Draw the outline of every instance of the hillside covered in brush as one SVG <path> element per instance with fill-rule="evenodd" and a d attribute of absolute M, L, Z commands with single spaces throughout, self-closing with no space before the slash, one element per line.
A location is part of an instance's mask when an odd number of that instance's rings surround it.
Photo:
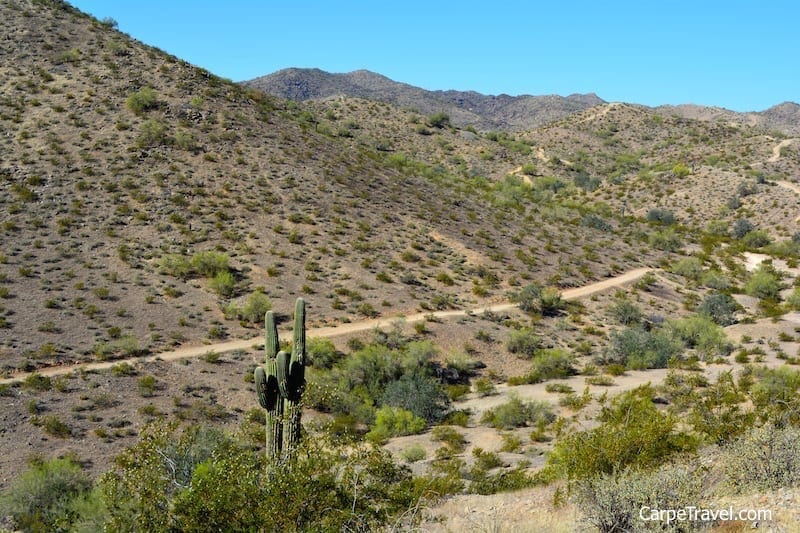
<path fill-rule="evenodd" d="M 549 176 L 528 185 L 522 177 L 493 178 L 535 159 L 534 141 L 474 133 L 453 127 L 446 116 L 417 116 L 410 125 L 401 111 L 385 108 L 386 125 L 344 111 L 318 114 L 314 107 L 294 104 L 231 83 L 140 43 L 60 2 L 3 2 L 1 126 L 3 130 L 1 262 L 2 365 L 8 370 L 52 363 L 155 351 L 180 343 L 247 334 L 265 298 L 288 302 L 297 294 L 313 295 L 314 314 L 323 324 L 416 310 L 447 308 L 504 297 L 505 291 L 528 278 L 567 287 L 645 262 L 657 252 L 639 254 L 635 245 L 638 222 L 614 224 L 620 213 L 587 199 L 573 183 Z M 379 141 L 394 130 L 423 147 L 356 142 L 365 135 Z M 580 222 L 588 216 L 606 216 L 618 234 Z M 481 166 L 459 163 L 476 157 Z"/>

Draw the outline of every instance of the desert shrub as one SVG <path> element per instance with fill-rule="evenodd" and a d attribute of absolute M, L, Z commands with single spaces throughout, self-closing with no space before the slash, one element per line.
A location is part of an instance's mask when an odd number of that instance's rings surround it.
<path fill-rule="evenodd" d="M 533 359 L 533 364 L 532 373 L 538 376 L 540 381 L 551 379 L 565 378 L 576 373 L 575 369 L 572 366 L 572 356 L 564 350 L 555 348 L 538 351 Z"/>
<path fill-rule="evenodd" d="M 672 272 L 692 281 L 697 282 L 699 281 L 703 273 L 703 265 L 699 258 L 693 257 L 688 257 L 679 260 L 674 263 L 671 268 Z"/>
<path fill-rule="evenodd" d="M 800 422 L 800 397 L 798 393 L 800 389 L 800 370 L 785 366 L 774 368 L 761 367 L 753 370 L 756 382 L 749 387 L 749 394 L 758 417 L 763 421 L 771 420 L 776 423 L 783 424 L 789 422 L 795 423 Z"/>
<path fill-rule="evenodd" d="M 602 356 L 598 359 L 599 363 L 604 365 L 615 364 L 631 369 L 664 368 L 671 359 L 678 356 L 682 350 L 681 342 L 664 329 L 660 328 L 648 331 L 638 325 L 620 330 L 611 331 L 609 345 Z"/>
<path fill-rule="evenodd" d="M 137 148 L 150 148 L 168 144 L 170 140 L 167 134 L 167 126 L 163 121 L 156 119 L 149 119 L 142 124 L 136 142 Z"/>
<path fill-rule="evenodd" d="M 274 531 L 331 531 L 380 529 L 411 506 L 417 494 L 409 470 L 394 463 L 386 451 L 358 446 L 344 447 L 328 442 L 306 439 L 292 460 L 266 466 L 263 452 L 256 451 L 215 430 L 193 427 L 179 435 L 167 426 L 160 424 L 147 429 L 139 442 L 118 457 L 115 470 L 103 477 L 101 484 L 104 501 L 109 511 L 105 529 L 117 531 L 200 531 L 217 530 L 256 531 L 268 524 Z"/>
<path fill-rule="evenodd" d="M 335 363 L 341 360 L 344 354 L 337 351 L 333 342 L 329 339 L 316 337 L 312 337 L 307 340 L 307 350 L 308 360 L 311 366 L 323 369 L 331 369 Z"/>
<path fill-rule="evenodd" d="M 218 294 L 223 297 L 230 297 L 234 295 L 236 288 L 236 281 L 232 273 L 228 271 L 222 271 L 217 273 L 209 283 L 209 287 Z"/>
<path fill-rule="evenodd" d="M 0 496 L 0 515 L 9 516 L 14 520 L 16 528 L 25 531 L 65 531 L 72 530 L 72 526 L 78 518 L 78 501 L 89 497 L 91 482 L 87 474 L 82 471 L 80 465 L 71 458 L 45 460 L 34 460 L 28 467 Z"/>
<path fill-rule="evenodd" d="M 741 239 L 750 232 L 755 229 L 752 223 L 751 223 L 746 219 L 740 218 L 735 221 L 732 230 L 732 236 L 737 239 Z"/>
<path fill-rule="evenodd" d="M 267 312 L 272 309 L 272 303 L 268 297 L 262 292 L 257 290 L 249 295 L 246 300 L 240 314 L 240 318 L 252 323 L 259 324 L 264 320 Z"/>
<path fill-rule="evenodd" d="M 728 326 L 737 322 L 735 314 L 739 307 L 738 303 L 729 295 L 725 293 L 718 292 L 708 294 L 697 308 L 698 313 L 707 317 L 715 323 L 721 326 Z"/>
<path fill-rule="evenodd" d="M 749 249 L 754 249 L 761 248 L 770 244 L 772 240 L 768 233 L 764 230 L 754 230 L 747 233 L 741 240 L 745 247 Z"/>
<path fill-rule="evenodd" d="M 706 357 L 717 355 L 728 355 L 732 348 L 723 329 L 708 317 L 704 315 L 694 315 L 670 321 L 668 327 L 671 332 L 678 338 L 682 340 L 687 347 L 695 349 L 698 353 Z"/>
<path fill-rule="evenodd" d="M 753 271 L 744 288 L 746 294 L 762 299 L 767 299 L 778 300 L 781 288 L 781 284 L 779 276 L 772 267 L 762 264 Z"/>
<path fill-rule="evenodd" d="M 392 437 L 407 435 L 417 434 L 423 431 L 426 426 L 426 420 L 405 409 L 388 406 L 384 406 L 377 411 L 374 425 L 372 429 L 366 434 L 366 438 L 371 441 L 380 444 Z"/>
<path fill-rule="evenodd" d="M 381 398 L 381 403 L 386 406 L 390 406 L 405 409 L 417 416 L 430 423 L 439 422 L 448 409 L 449 399 L 439 383 L 432 378 L 416 373 L 402 375 L 400 379 L 387 384 Z"/>
<path fill-rule="evenodd" d="M 480 421 L 497 429 L 512 429 L 518 427 L 534 426 L 541 423 L 548 424 L 555 420 L 556 417 L 549 403 L 535 400 L 529 401 L 523 401 L 516 395 L 512 395 L 508 402 L 491 409 L 485 411 Z"/>
<path fill-rule="evenodd" d="M 601 532 L 622 531 L 651 531 L 654 526 L 658 530 L 668 525 L 657 521 L 642 520 L 641 509 L 684 509 L 690 506 L 696 506 L 702 492 L 702 476 L 697 475 L 696 470 L 682 465 L 667 465 L 651 472 L 629 469 L 619 473 L 607 474 L 582 480 L 574 486 L 572 498 L 581 510 L 583 522 Z M 681 523 L 681 529 L 687 523 Z"/>
<path fill-rule="evenodd" d="M 648 386 L 643 386 L 614 397 L 609 404 L 603 407 L 597 419 L 600 425 L 593 429 L 569 434 L 556 442 L 553 451 L 549 457 L 543 474 L 545 478 L 564 477 L 570 479 L 580 479 L 618 472 L 626 467 L 645 468 L 656 466 L 675 453 L 694 449 L 697 443 L 686 434 L 675 430 L 676 420 L 671 414 L 661 413 L 653 403 L 653 389 Z"/>
<path fill-rule="evenodd" d="M 144 397 L 151 397 L 154 393 L 156 385 L 156 378 L 152 375 L 147 375 L 145 376 L 141 376 L 137 381 L 137 387 L 140 395 Z"/>
<path fill-rule="evenodd" d="M 720 374 L 714 384 L 700 389 L 700 397 L 691 402 L 691 411 L 689 415 L 689 421 L 696 431 L 704 435 L 712 442 L 719 444 L 724 444 L 744 431 L 751 426 L 754 419 L 753 413 L 745 410 L 742 404 L 748 399 L 741 387 L 737 386 L 733 378 L 732 372 L 728 371 Z"/>
<path fill-rule="evenodd" d="M 796 487 L 800 482 L 800 454 L 796 453 L 800 445 L 800 429 L 792 426 L 781 427 L 768 424 L 754 429 L 749 433 L 733 442 L 725 451 L 724 469 L 728 483 L 736 490 L 742 492 L 767 491 L 787 487 Z"/>
<path fill-rule="evenodd" d="M 230 260 L 228 255 L 224 253 L 211 251 L 196 252 L 191 258 L 190 263 L 192 270 L 202 277 L 210 278 L 221 272 L 230 271 Z"/>
<path fill-rule="evenodd" d="M 534 331 L 528 327 L 523 329 L 512 331 L 510 334 L 506 345 L 509 352 L 524 358 L 532 358 L 541 346 L 541 338 L 535 335 Z"/>
<path fill-rule="evenodd" d="M 613 319 L 620 324 L 627 326 L 640 323 L 642 317 L 642 312 L 635 304 L 626 299 L 621 299 L 609 308 L 609 312 Z"/>
<path fill-rule="evenodd" d="M 660 208 L 653 208 L 648 211 L 647 215 L 647 219 L 649 222 L 656 223 L 669 226 L 675 223 L 675 219 L 674 214 L 670 211 L 666 209 Z"/>
<path fill-rule="evenodd" d="M 459 453 L 463 451 L 466 447 L 467 442 L 464 436 L 454 428 L 450 426 L 435 426 L 431 432 L 431 439 L 435 441 L 443 442 L 454 452 Z"/>
<path fill-rule="evenodd" d="M 800 287 L 795 287 L 792 292 L 786 299 L 786 304 L 793 310 L 800 310 Z"/>
<path fill-rule="evenodd" d="M 22 383 L 22 388 L 33 391 L 46 391 L 52 389 L 52 379 L 37 372 L 34 372 L 27 376 Z"/>
<path fill-rule="evenodd" d="M 439 112 L 429 116 L 427 122 L 431 127 L 440 128 L 450 127 L 450 119 L 449 115 L 443 112 Z"/>
<path fill-rule="evenodd" d="M 512 301 L 518 304 L 521 310 L 530 313 L 537 312 L 539 309 L 539 303 L 543 288 L 535 284 L 528 284 L 520 290 L 513 294 L 511 296 Z"/>
<path fill-rule="evenodd" d="M 478 395 L 482 397 L 497 394 L 496 388 L 494 384 L 490 379 L 486 378 L 479 378 L 473 382 L 473 386 L 475 391 Z"/>
<path fill-rule="evenodd" d="M 413 445 L 408 447 L 401 450 L 400 455 L 407 463 L 412 463 L 417 462 L 426 458 L 427 454 L 425 449 L 420 445 Z"/>
<path fill-rule="evenodd" d="M 136 114 L 140 115 L 146 111 L 155 108 L 157 104 L 157 99 L 155 91 L 150 87 L 143 87 L 142 89 L 129 95 L 126 101 L 127 107 Z"/>
<path fill-rule="evenodd" d="M 681 239 L 672 228 L 654 232 L 649 235 L 648 241 L 651 247 L 662 251 L 675 252 L 681 248 L 683 244 Z"/>
<path fill-rule="evenodd" d="M 561 296 L 561 292 L 556 289 L 551 287 L 546 287 L 542 292 L 540 298 L 540 312 L 545 316 L 554 316 L 560 313 L 565 308 L 565 303 Z"/>

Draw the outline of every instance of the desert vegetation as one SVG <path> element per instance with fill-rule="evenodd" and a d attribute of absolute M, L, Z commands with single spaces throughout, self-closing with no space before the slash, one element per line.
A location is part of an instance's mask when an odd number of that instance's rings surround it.
<path fill-rule="evenodd" d="M 520 494 L 554 517 L 571 509 L 572 523 L 604 531 L 642 529 L 640 507 L 776 502 L 776 527 L 793 523 L 780 498 L 799 484 L 796 460 L 800 364 L 800 234 L 797 230 L 797 143 L 784 143 L 787 134 L 735 121 L 699 120 L 631 104 L 605 104 L 558 117 L 530 130 L 463 124 L 463 114 L 428 112 L 352 97 L 293 103 L 223 79 L 119 33 L 112 21 L 98 21 L 59 1 L 10 0 L 0 5 L 4 47 L 0 96 L 0 289 L 0 395 L 4 402 L 0 450 L 0 529 L 61 531 L 210 529 L 355 530 L 451 527 L 437 522 L 437 510 L 469 502 Z M 299 296 L 304 311 L 289 312 Z"/>

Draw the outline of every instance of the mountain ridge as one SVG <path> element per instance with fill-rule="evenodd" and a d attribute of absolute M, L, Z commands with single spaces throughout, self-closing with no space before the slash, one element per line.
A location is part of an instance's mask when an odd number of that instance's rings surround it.
<path fill-rule="evenodd" d="M 454 124 L 461 126 L 472 126 L 482 130 L 497 129 L 514 131 L 532 129 L 594 106 L 609 103 L 593 92 L 584 94 L 574 93 L 567 96 L 553 95 L 511 95 L 503 93 L 496 95 L 486 95 L 473 90 L 428 90 L 391 79 L 384 75 L 363 69 L 345 73 L 332 73 L 316 68 L 297 68 L 291 67 L 246 81 L 241 84 L 262 90 L 274 96 L 296 101 L 316 100 L 343 96 L 363 98 L 416 109 L 425 115 L 443 111 L 449 115 Z M 761 111 L 738 112 L 721 107 L 690 104 L 644 106 L 657 112 L 673 114 L 685 118 L 704 120 L 727 120 L 732 122 L 778 130 L 791 135 L 800 134 L 800 105 L 790 100 Z"/>

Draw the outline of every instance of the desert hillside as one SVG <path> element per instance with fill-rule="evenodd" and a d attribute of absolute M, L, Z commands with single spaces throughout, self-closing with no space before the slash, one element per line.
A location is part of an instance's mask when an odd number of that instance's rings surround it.
<path fill-rule="evenodd" d="M 628 529 L 642 526 L 629 513 L 649 493 L 662 504 L 774 505 L 776 531 L 789 531 L 800 467 L 786 458 L 780 474 L 765 480 L 742 465 L 758 463 L 766 432 L 787 451 L 800 442 L 795 428 L 800 410 L 800 269 L 800 139 L 796 138 L 796 104 L 784 103 L 762 113 L 744 115 L 710 108 L 650 108 L 632 103 L 606 103 L 594 96 L 506 98 L 451 91 L 430 94 L 365 71 L 337 77 L 318 71 L 293 71 L 267 81 L 301 93 L 269 96 L 258 83 L 235 84 L 119 32 L 112 21 L 98 21 L 57 0 L 3 0 L 0 4 L 0 392 L 0 528 L 28 530 L 117 528 L 178 529 L 219 522 L 257 529 L 269 522 L 284 530 L 367 530 L 391 527 L 430 530 L 613 530 L 603 519 L 614 510 Z M 264 361 L 264 312 L 274 310 L 287 351 L 292 307 L 299 296 L 307 302 L 308 365 L 303 400 L 304 447 L 291 466 L 264 463 L 266 413 L 258 404 L 253 370 Z M 288 492 L 307 506 L 286 505 Z M 709 520 L 698 528 L 729 527 Z M 254 499 L 281 504 L 244 505 Z M 608 494 L 623 494 L 606 508 Z"/>

